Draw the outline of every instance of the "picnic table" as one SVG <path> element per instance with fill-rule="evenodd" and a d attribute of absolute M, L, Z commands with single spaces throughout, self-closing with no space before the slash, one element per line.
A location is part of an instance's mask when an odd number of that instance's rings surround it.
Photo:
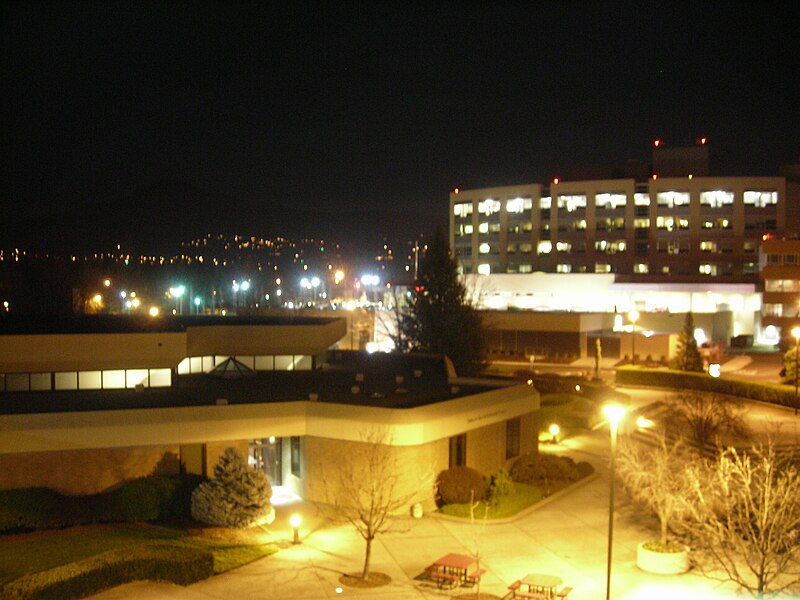
<path fill-rule="evenodd" d="M 560 577 L 552 575 L 536 573 L 530 573 L 512 583 L 508 588 L 513 592 L 513 598 L 522 598 L 528 600 L 549 600 L 557 598 L 556 589 L 563 581 Z"/>
<path fill-rule="evenodd" d="M 436 582 L 439 587 L 454 587 L 466 584 L 470 585 L 474 584 L 478 581 L 485 570 L 477 568 L 477 561 L 473 556 L 451 553 L 438 559 L 426 568 L 429 575 Z"/>

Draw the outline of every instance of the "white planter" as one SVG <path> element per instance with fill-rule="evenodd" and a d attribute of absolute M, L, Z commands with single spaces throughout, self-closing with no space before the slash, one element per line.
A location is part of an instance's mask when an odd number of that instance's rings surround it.
<path fill-rule="evenodd" d="M 688 571 L 689 567 L 689 549 L 685 548 L 682 552 L 656 552 L 645 548 L 644 543 L 640 543 L 637 548 L 637 566 L 644 571 L 657 574 L 679 574 Z"/>

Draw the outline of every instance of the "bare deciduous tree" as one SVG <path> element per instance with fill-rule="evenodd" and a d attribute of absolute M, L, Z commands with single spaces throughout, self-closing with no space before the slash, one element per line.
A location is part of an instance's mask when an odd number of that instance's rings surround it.
<path fill-rule="evenodd" d="M 413 491 L 406 492 L 401 489 L 400 481 L 402 475 L 401 466 L 394 453 L 395 449 L 391 444 L 391 436 L 383 430 L 378 429 L 362 434 L 362 442 L 340 462 L 331 482 L 325 481 L 328 497 L 328 506 L 320 507 L 325 515 L 335 522 L 345 522 L 351 524 L 366 543 L 364 562 L 360 578 L 366 580 L 369 575 L 373 540 L 380 534 L 392 531 L 395 524 L 393 517 L 403 510 L 409 509 L 425 489 L 432 489 L 432 482 L 429 476 L 427 488 L 422 481 Z"/>
<path fill-rule="evenodd" d="M 675 410 L 671 412 L 668 420 L 667 427 L 681 432 L 688 441 L 697 446 L 722 445 L 721 435 L 732 434 L 739 439 L 747 438 L 748 433 L 744 418 L 744 412 L 740 401 L 735 399 L 711 393 L 694 391 L 682 391 L 677 394 Z"/>
<path fill-rule="evenodd" d="M 762 449 L 754 449 L 752 455 L 739 453 L 734 449 L 726 449 L 713 464 L 696 465 L 689 470 L 692 492 L 686 505 L 691 518 L 692 547 L 701 551 L 699 565 L 709 577 L 732 581 L 758 599 L 800 588 L 800 473 L 795 467 L 779 461 L 772 446 Z"/>
<path fill-rule="evenodd" d="M 675 543 L 669 538 L 670 526 L 685 513 L 685 498 L 690 489 L 686 471 L 687 459 L 682 441 L 679 437 L 670 442 L 662 430 L 657 436 L 657 443 L 655 447 L 639 444 L 629 439 L 621 439 L 617 462 L 617 473 L 623 487 L 635 503 L 646 508 L 658 517 L 660 528 L 659 545 L 665 550 Z"/>

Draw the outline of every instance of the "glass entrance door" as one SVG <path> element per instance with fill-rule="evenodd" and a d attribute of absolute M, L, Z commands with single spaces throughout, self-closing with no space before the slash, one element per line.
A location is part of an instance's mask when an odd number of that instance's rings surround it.
<path fill-rule="evenodd" d="M 268 477 L 271 485 L 278 486 L 282 484 L 281 442 L 280 438 L 272 437 L 252 440 L 249 442 L 248 463 L 256 469 L 265 473 Z"/>

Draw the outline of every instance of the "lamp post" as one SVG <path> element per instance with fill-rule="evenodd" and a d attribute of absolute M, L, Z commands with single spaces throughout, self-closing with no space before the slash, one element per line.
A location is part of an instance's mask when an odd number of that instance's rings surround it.
<path fill-rule="evenodd" d="M 634 365 L 636 364 L 635 345 L 635 332 L 636 322 L 639 317 L 639 313 L 635 310 L 631 310 L 628 315 L 629 319 L 632 324 L 632 340 L 631 338 L 632 346 L 632 364 Z"/>
<path fill-rule="evenodd" d="M 293 539 L 292 544 L 300 544 L 301 542 L 299 536 L 299 527 L 301 523 L 301 517 L 297 514 L 293 514 L 290 519 L 290 523 L 293 529 Z"/>
<path fill-rule="evenodd" d="M 800 326 L 792 328 L 791 332 L 796 341 L 795 352 L 795 369 L 794 380 L 795 384 L 794 405 L 794 411 L 795 417 L 798 413 L 798 378 L 800 374 L 798 372 L 798 354 L 800 351 Z"/>
<path fill-rule="evenodd" d="M 606 600 L 610 600 L 612 558 L 613 538 L 614 509 L 615 499 L 615 462 L 617 435 L 619 422 L 625 414 L 625 410 L 622 406 L 615 404 L 609 404 L 602 410 L 609 423 L 611 441 L 610 474 L 609 524 L 608 529 L 607 572 Z"/>

